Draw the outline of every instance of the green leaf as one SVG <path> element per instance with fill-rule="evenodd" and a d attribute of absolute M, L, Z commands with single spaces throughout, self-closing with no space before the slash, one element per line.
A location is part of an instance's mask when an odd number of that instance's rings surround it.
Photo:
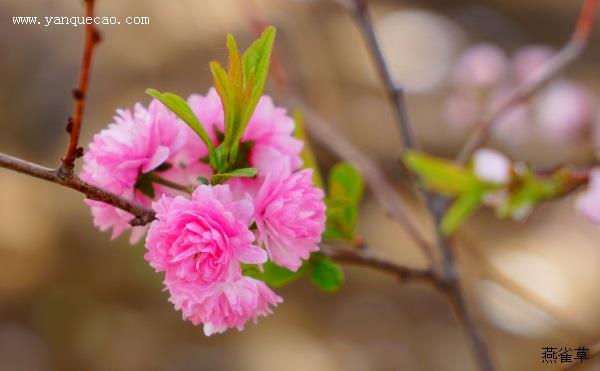
<path fill-rule="evenodd" d="M 420 178 L 425 188 L 431 191 L 448 196 L 457 196 L 473 186 L 473 184 L 482 183 L 468 170 L 450 161 L 425 154 L 414 151 L 407 151 L 403 158 L 404 162 L 408 169 L 417 174 Z"/>
<path fill-rule="evenodd" d="M 234 170 L 230 172 L 218 174 L 213 175 L 211 179 L 211 184 L 220 184 L 234 177 L 248 177 L 250 178 L 256 176 L 258 172 L 258 168 L 249 167 L 251 168 L 242 168 Z"/>
<path fill-rule="evenodd" d="M 328 239 L 338 239 L 353 240 L 358 219 L 358 210 L 357 206 L 346 202 L 343 200 L 339 200 L 328 198 L 326 198 L 326 228 L 324 237 Z"/>
<path fill-rule="evenodd" d="M 241 138 L 259 100 L 262 95 L 268 74 L 271 53 L 276 32 L 273 27 L 268 27 L 262 34 L 241 56 L 234 38 L 230 33 L 227 37 L 228 59 L 228 68 L 227 72 L 217 61 L 210 62 L 210 68 L 214 78 L 214 84 L 223 105 L 225 126 L 225 137 L 222 143 L 222 157 L 225 164 L 219 172 L 234 168 L 237 161 Z"/>
<path fill-rule="evenodd" d="M 304 168 L 308 168 L 313 170 L 313 177 L 312 175 L 313 182 L 318 188 L 323 188 L 323 182 L 320 170 L 319 171 L 318 165 L 310 144 L 309 139 L 306 134 L 303 117 L 301 111 L 295 109 L 293 115 L 295 126 L 294 136 L 303 142 L 303 147 L 302 151 L 300 155 L 303 162 Z"/>
<path fill-rule="evenodd" d="M 259 271 L 257 266 L 253 265 L 244 265 L 243 268 L 244 275 L 252 277 L 261 280 L 270 286 L 276 288 L 284 286 L 296 280 L 305 274 L 305 270 L 303 266 L 295 272 L 279 266 L 269 261 L 263 264 L 263 272 Z"/>
<path fill-rule="evenodd" d="M 440 227 L 441 232 L 445 235 L 449 235 L 455 232 L 479 207 L 481 205 L 482 193 L 476 192 L 469 193 L 465 193 L 455 200 L 445 214 L 442 220 Z"/>
<path fill-rule="evenodd" d="M 342 229 L 334 225 L 329 225 L 329 222 L 323 233 L 322 238 L 326 240 L 351 240 L 352 236 L 352 233 L 349 233 L 345 231 L 340 230 Z"/>
<path fill-rule="evenodd" d="M 204 177 L 200 176 L 196 178 L 198 179 L 197 180 L 201 183 L 205 185 L 209 185 L 210 183 L 208 179 Z"/>
<path fill-rule="evenodd" d="M 342 269 L 330 259 L 320 254 L 312 254 L 310 262 L 310 269 L 309 276 L 312 282 L 319 288 L 324 291 L 328 291 L 329 292 L 338 290 L 342 286 L 344 279 L 344 274 Z"/>
<path fill-rule="evenodd" d="M 157 99 L 184 121 L 187 125 L 191 127 L 207 146 L 209 153 L 209 159 L 213 168 L 218 168 L 217 160 L 214 145 L 205 130 L 204 127 L 187 103 L 183 98 L 175 94 L 167 92 L 162 93 L 154 89 L 146 89 L 147 94 Z"/>
<path fill-rule="evenodd" d="M 326 229 L 323 237 L 327 239 L 333 240 L 337 239 L 352 240 L 355 234 L 356 227 L 358 220 L 358 205 L 363 195 L 364 189 L 364 185 L 362 177 L 358 171 L 348 163 L 341 163 L 334 166 L 329 175 L 329 181 L 328 194 L 325 200 L 326 206 L 326 217 L 327 215 Z"/>
<path fill-rule="evenodd" d="M 239 141 L 247 124 L 250 119 L 259 100 L 263 93 L 268 75 L 271 55 L 276 34 L 276 29 L 270 25 L 263 32 L 259 38 L 252 43 L 242 56 L 242 63 L 244 83 L 243 105 L 240 119 L 241 121 L 240 129 L 236 134 L 235 140 Z"/>
<path fill-rule="evenodd" d="M 329 177 L 329 197 L 333 199 L 347 199 L 353 205 L 357 205 L 363 197 L 364 185 L 361 174 L 351 165 L 347 163 L 339 163 L 332 168 Z"/>
<path fill-rule="evenodd" d="M 209 66 L 213 76 L 213 82 L 222 104 L 224 112 L 225 134 L 225 138 L 233 133 L 237 113 L 236 100 L 235 96 L 238 94 L 233 84 L 230 80 L 228 74 L 218 62 L 214 61 L 209 63 Z"/>
<path fill-rule="evenodd" d="M 228 34 L 227 37 L 228 59 L 228 79 L 233 85 L 236 91 L 242 91 L 244 82 L 244 77 L 243 73 L 241 56 L 240 56 L 236 41 L 232 34 Z M 240 96 L 236 98 L 242 98 Z"/>

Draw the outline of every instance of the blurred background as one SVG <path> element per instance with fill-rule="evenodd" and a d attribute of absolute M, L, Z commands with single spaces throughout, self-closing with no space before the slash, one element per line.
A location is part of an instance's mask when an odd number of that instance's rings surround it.
<path fill-rule="evenodd" d="M 233 331 L 209 338 L 174 311 L 161 287 L 161 278 L 143 261 L 143 245 L 129 246 L 125 236 L 111 243 L 108 234 L 97 232 L 80 194 L 0 168 L 0 370 L 91 370 L 246 370 L 251 371 L 476 370 L 470 350 L 446 299 L 424 283 L 400 285 L 391 277 L 363 269 L 347 267 L 345 286 L 335 294 L 322 293 L 303 280 L 277 291 L 286 300 L 273 314 L 240 333 Z M 149 101 L 143 90 L 150 87 L 186 95 L 206 92 L 211 83 L 208 61 L 226 59 L 225 34 L 231 31 L 244 47 L 255 37 L 253 23 L 258 19 L 278 27 L 277 56 L 287 72 L 288 88 L 334 125 L 335 129 L 380 164 L 411 206 L 425 233 L 430 229 L 424 212 L 407 187 L 399 163 L 401 144 L 390 108 L 358 31 L 347 12 L 330 0 L 217 0 L 131 1 L 97 0 L 97 16 L 149 16 L 150 25 L 99 26 L 103 38 L 95 57 L 81 143 L 88 143 L 93 134 L 111 122 L 115 109 Z M 600 298 L 597 287 L 600 280 L 600 229 L 575 213 L 573 195 L 562 201 L 544 204 L 523 223 L 495 220 L 492 212 L 480 211 L 464 228 L 470 247 L 459 246 L 461 269 L 476 316 L 489 341 L 499 370 L 558 370 L 568 364 L 542 365 L 541 347 L 576 347 L 600 340 Z M 570 36 L 581 1 L 492 0 L 478 1 L 446 0 L 398 1 L 371 0 L 376 29 L 396 80 L 406 85 L 409 111 L 420 145 L 435 154 L 451 156 L 458 151 L 470 128 L 469 115 L 487 97 L 460 101 L 465 84 L 455 73 L 470 46 L 491 42 L 496 56 L 483 66 L 506 63 L 530 44 L 559 48 Z M 12 25 L 12 16 L 80 16 L 84 10 L 81 0 L 1 0 L 0 5 L 0 151 L 55 167 L 68 139 L 64 130 L 72 105 L 70 92 L 77 82 L 84 27 Z M 563 98 L 535 103 L 508 132 L 495 133 L 492 144 L 512 157 L 545 168 L 568 162 L 582 164 L 593 163 L 600 89 L 598 35 L 595 31 L 588 50 L 565 74 L 581 95 L 569 106 L 576 114 L 543 110 L 560 108 Z M 420 251 L 367 193 L 362 210 L 359 232 L 382 256 L 417 267 L 426 263 Z M 526 290 L 529 301 L 485 273 L 490 266 Z M 316 145 L 317 154 L 325 170 L 338 160 L 325 146 Z M 558 122 L 543 120 L 544 114 L 553 118 L 563 115 L 577 119 Z M 585 361 L 581 370 L 600 370 L 593 360 Z M 558 135 L 544 135 L 559 126 Z"/>

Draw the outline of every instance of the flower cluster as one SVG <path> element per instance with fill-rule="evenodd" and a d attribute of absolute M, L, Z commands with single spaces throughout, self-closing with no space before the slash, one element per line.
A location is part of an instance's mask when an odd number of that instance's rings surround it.
<path fill-rule="evenodd" d="M 209 165 L 207 144 L 159 101 L 153 100 L 147 108 L 139 104 L 131 110 L 119 110 L 112 124 L 95 136 L 84 158 L 83 179 L 143 205 L 152 206 L 156 213 L 156 220 L 150 225 L 146 239 L 146 259 L 157 272 L 164 272 L 164 283 L 170 294 L 170 300 L 185 318 L 196 324 L 203 324 L 206 335 L 222 332 L 229 328 L 243 329 L 246 322 L 270 313 L 272 307 L 283 301 L 263 281 L 244 275 L 244 265 L 260 265 L 269 261 L 295 272 L 313 251 L 317 251 L 325 225 L 325 209 L 322 190 L 313 186 L 311 169 L 301 169 L 302 142 L 293 137 L 294 121 L 268 97 L 262 96 L 259 100 L 240 139 L 235 168 L 257 168 L 257 175 L 251 178 L 227 177 L 218 184 L 206 184 L 216 171 Z M 192 95 L 186 102 L 197 117 L 216 148 L 222 143 L 226 126 L 222 100 L 212 88 L 207 95 Z M 86 201 L 91 207 L 95 225 L 103 230 L 112 228 L 113 239 L 130 227 L 129 222 L 133 216 L 112 206 L 94 201 Z M 131 240 L 136 241 L 146 232 L 142 227 L 133 227 Z"/>
<path fill-rule="evenodd" d="M 533 77 L 541 66 L 555 54 L 554 50 L 543 46 L 529 46 L 516 51 L 510 58 L 499 48 L 491 44 L 480 44 L 467 49 L 459 58 L 455 66 L 452 81 L 452 92 L 444 103 L 443 116 L 447 123 L 456 129 L 468 131 L 487 114 L 498 106 L 515 87 Z M 535 139 L 544 141 L 550 144 L 571 144 L 586 137 L 587 132 L 599 133 L 598 106 L 596 100 L 592 93 L 578 84 L 564 77 L 549 84 L 533 100 L 516 105 L 502 116 L 495 127 L 494 137 L 504 145 L 524 145 Z M 596 135 L 591 138 L 599 144 L 600 135 Z"/>

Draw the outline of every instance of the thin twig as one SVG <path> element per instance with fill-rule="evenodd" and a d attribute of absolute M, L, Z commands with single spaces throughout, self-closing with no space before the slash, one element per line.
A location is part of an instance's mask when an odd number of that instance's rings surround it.
<path fill-rule="evenodd" d="M 440 233 L 439 226 L 447 205 L 447 200 L 422 190 L 426 204 L 434 222 L 438 248 L 442 255 L 441 272 L 438 273 L 438 279 L 444 292 L 446 293 L 454 307 L 456 314 L 463 325 L 480 370 L 485 371 L 490 371 L 494 370 L 487 343 L 467 305 L 467 301 L 458 278 L 456 260 L 449 240 Z M 376 64 L 380 77 L 386 88 L 387 93 L 396 111 L 397 122 L 402 132 L 405 149 L 414 148 L 414 143 L 404 101 L 403 89 L 393 81 L 388 67 L 375 34 L 366 0 L 344 0 L 341 4 L 350 10 L 354 16 Z"/>
<path fill-rule="evenodd" d="M 83 150 L 78 144 L 83 115 L 87 96 L 90 72 L 92 60 L 93 52 L 100 40 L 100 36 L 93 22 L 91 22 L 85 26 L 85 43 L 83 53 L 78 86 L 73 92 L 74 102 L 72 119 L 70 118 L 66 129 L 70 133 L 70 137 L 65 156 L 62 160 L 58 173 L 59 176 L 65 179 L 73 175 L 75 160 L 83 154 Z M 86 8 L 86 18 L 94 18 L 94 6 L 95 0 L 85 0 Z"/>
<path fill-rule="evenodd" d="M 103 202 L 109 204 L 132 214 L 134 217 L 131 222 L 132 225 L 144 225 L 154 220 L 155 212 L 150 209 L 137 204 L 117 195 L 82 180 L 78 177 L 74 175 L 66 178 L 59 176 L 59 170 L 52 169 L 1 153 L 0 154 L 0 166 L 12 170 L 51 182 L 73 189 L 86 195 L 89 199 Z"/>
<path fill-rule="evenodd" d="M 398 125 L 403 138 L 404 149 L 409 149 L 415 146 L 411 127 L 405 103 L 404 92 L 402 86 L 394 82 L 381 48 L 376 36 L 368 8 L 366 0 L 355 0 L 350 4 L 345 2 L 341 4 L 350 9 L 356 20 L 370 49 L 370 53 L 374 60 L 377 71 L 381 79 L 385 86 L 388 97 L 394 108 Z"/>
<path fill-rule="evenodd" d="M 544 64 L 528 79 L 522 84 L 518 86 L 503 100 L 501 104 L 486 117 L 482 121 L 472 133 L 467 140 L 456 160 L 460 163 L 466 163 L 476 150 L 486 143 L 499 119 L 516 105 L 528 99 L 555 77 L 581 54 L 588 42 L 595 19 L 596 14 L 599 3 L 599 0 L 586 0 L 582 7 L 575 29 L 570 39 L 561 50 Z"/>
<path fill-rule="evenodd" d="M 424 252 L 430 263 L 433 263 L 434 259 L 431 245 L 418 229 L 416 224 L 407 212 L 410 208 L 398 194 L 381 171 L 377 164 L 359 150 L 340 134 L 333 129 L 331 124 L 319 114 L 297 99 L 291 98 L 286 101 L 291 106 L 295 106 L 300 108 L 304 114 L 305 124 L 311 135 L 311 138 L 326 146 L 340 157 L 356 166 L 360 171 L 376 199 L 390 217 L 397 221 L 405 230 L 409 236 Z"/>
<path fill-rule="evenodd" d="M 422 269 L 403 266 L 377 257 L 372 254 L 369 249 L 363 249 L 359 250 L 323 244 L 321 247 L 320 252 L 337 262 L 345 264 L 349 264 L 371 268 L 381 272 L 389 273 L 396 276 L 401 282 L 410 281 L 424 281 L 436 284 L 436 278 L 430 269 Z"/>

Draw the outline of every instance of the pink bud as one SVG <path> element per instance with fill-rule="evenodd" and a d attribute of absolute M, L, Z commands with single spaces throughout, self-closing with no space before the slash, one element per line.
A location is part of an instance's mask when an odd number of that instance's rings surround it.
<path fill-rule="evenodd" d="M 480 149 L 473 155 L 473 169 L 474 173 L 479 179 L 490 182 L 504 184 L 510 180 L 510 172 L 511 164 L 509 159 L 504 155 L 496 150 L 483 148 L 485 149 Z"/>

